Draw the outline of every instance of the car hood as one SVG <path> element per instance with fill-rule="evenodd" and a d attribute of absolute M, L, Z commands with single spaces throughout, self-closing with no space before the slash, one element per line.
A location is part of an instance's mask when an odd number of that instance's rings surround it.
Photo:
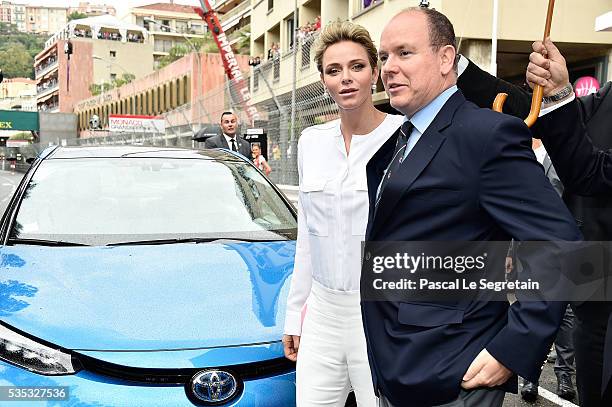
<path fill-rule="evenodd" d="M 68 349 L 97 351 L 123 350 L 197 349 L 257 344 L 278 341 L 281 337 L 295 250 L 295 241 L 282 242 L 181 244 L 148 246 L 86 247 L 5 246 L 0 248 L 0 319 L 10 326 L 51 343 Z"/>

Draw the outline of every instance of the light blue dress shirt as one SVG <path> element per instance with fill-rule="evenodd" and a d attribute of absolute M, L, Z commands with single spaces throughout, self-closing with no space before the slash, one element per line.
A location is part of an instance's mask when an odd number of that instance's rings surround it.
<path fill-rule="evenodd" d="M 404 122 L 410 120 L 413 125 L 413 129 L 409 137 L 402 161 L 403 162 L 437 115 L 447 101 L 458 89 L 455 84 L 440 94 L 424 107 L 418 111 L 410 118 L 405 117 Z M 389 167 L 386 168 L 377 189 L 377 193 L 376 206 L 380 197 L 380 189 L 383 181 Z"/>
<path fill-rule="evenodd" d="M 404 122 L 409 119 L 414 126 L 409 138 L 402 162 L 405 159 L 437 115 L 447 101 L 458 89 L 456 85 L 453 85 L 435 98 L 427 105 L 413 115 L 410 119 L 405 118 Z"/>

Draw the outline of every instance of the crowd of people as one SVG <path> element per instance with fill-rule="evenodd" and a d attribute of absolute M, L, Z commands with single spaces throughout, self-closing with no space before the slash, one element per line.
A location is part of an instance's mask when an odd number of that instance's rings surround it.
<path fill-rule="evenodd" d="M 267 57 L 268 60 L 278 58 L 280 55 L 280 44 L 276 42 L 273 42 L 268 50 Z"/>
<path fill-rule="evenodd" d="M 99 39 L 117 41 L 121 41 L 122 37 L 120 33 L 116 32 L 103 31 L 99 31 L 97 35 L 98 40 Z M 130 42 L 143 43 L 144 39 L 143 35 L 139 33 L 134 33 L 128 32 L 126 36 L 126 40 Z M 92 38 L 92 31 L 89 29 L 80 28 L 74 30 L 74 36 L 82 38 Z"/>
<path fill-rule="evenodd" d="M 249 58 L 248 65 L 254 67 L 260 64 L 261 64 L 261 56 L 255 56 L 257 57 L 250 56 Z"/>
<path fill-rule="evenodd" d="M 297 31 L 297 40 L 301 43 L 305 43 L 312 40 L 314 38 L 314 34 L 321 30 L 321 17 L 317 16 L 315 20 L 307 23 L 299 27 Z M 268 50 L 267 55 L 267 59 L 269 60 L 278 58 L 280 55 L 280 43 L 276 42 L 272 42 Z M 249 61 L 249 65 L 254 66 L 261 62 L 261 57 L 252 57 Z M 293 43 L 290 43 L 289 49 L 293 49 Z"/>
<path fill-rule="evenodd" d="M 74 32 L 75 37 L 90 38 L 92 37 L 92 33 L 91 30 L 87 29 L 75 29 Z"/>
<path fill-rule="evenodd" d="M 121 41 L 122 37 L 120 33 L 117 32 L 103 31 L 102 30 L 97 33 L 97 39 L 116 41 Z M 132 33 L 128 32 L 125 39 L 129 42 L 142 43 L 144 39 L 143 35 L 138 33 Z M 90 30 L 81 29 L 77 29 L 75 32 L 75 36 L 80 37 L 91 38 L 92 34 Z"/>
<path fill-rule="evenodd" d="M 53 101 L 51 101 L 43 103 L 38 106 L 38 110 L 41 111 L 46 111 L 53 110 L 59 107 L 59 101 L 55 100 Z"/>
<path fill-rule="evenodd" d="M 46 81 L 39 84 L 37 84 L 37 93 L 41 93 L 48 89 L 55 87 L 58 83 L 58 79 L 56 78 L 50 78 L 52 79 Z"/>
<path fill-rule="evenodd" d="M 316 32 L 320 31 L 321 27 L 321 17 L 317 15 L 315 21 L 307 23 L 304 25 L 299 27 L 297 36 L 299 41 L 303 42 L 307 40 L 313 36 Z"/>
<path fill-rule="evenodd" d="M 130 42 L 142 43 L 144 40 L 144 38 L 142 34 L 134 33 L 129 33 L 128 31 L 127 36 L 127 41 Z"/>
<path fill-rule="evenodd" d="M 57 62 L 57 55 L 53 55 L 48 58 L 47 58 L 45 62 L 36 66 L 35 71 L 37 75 L 49 67 Z"/>

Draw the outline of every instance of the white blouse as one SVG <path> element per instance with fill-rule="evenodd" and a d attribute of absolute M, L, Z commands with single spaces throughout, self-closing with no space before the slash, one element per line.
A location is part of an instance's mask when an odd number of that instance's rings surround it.
<path fill-rule="evenodd" d="M 344 141 L 340 128 L 340 119 L 307 128 L 301 134 L 298 147 L 299 192 L 298 199 L 298 233 L 294 268 L 287 305 L 284 334 L 301 335 L 301 313 L 310 292 L 313 279 L 328 289 L 344 292 L 358 291 L 360 287 L 361 255 L 361 243 L 364 239 L 368 218 L 369 203 L 367 189 L 366 166 L 369 160 L 402 124 L 405 116 L 388 114 L 382 123 L 369 134 L 352 136 L 349 155 L 347 155 Z"/>

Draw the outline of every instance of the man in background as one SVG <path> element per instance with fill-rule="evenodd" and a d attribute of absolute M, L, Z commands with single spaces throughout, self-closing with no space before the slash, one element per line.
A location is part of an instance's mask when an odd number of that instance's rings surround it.
<path fill-rule="evenodd" d="M 238 126 L 238 120 L 236 115 L 233 112 L 227 111 L 222 113 L 220 123 L 222 134 L 207 139 L 205 143 L 205 148 L 225 148 L 237 152 L 250 159 L 251 155 L 251 150 L 249 142 L 245 140 L 237 134 Z"/>

